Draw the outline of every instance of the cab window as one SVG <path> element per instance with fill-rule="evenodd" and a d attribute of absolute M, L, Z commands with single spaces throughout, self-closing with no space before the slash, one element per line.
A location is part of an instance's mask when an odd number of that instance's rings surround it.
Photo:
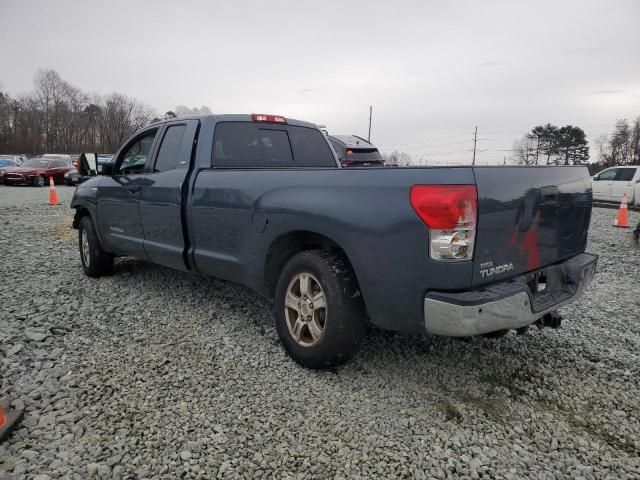
<path fill-rule="evenodd" d="M 164 135 L 155 164 L 154 172 L 163 172 L 172 170 L 178 167 L 180 150 L 184 134 L 186 129 L 186 125 L 177 125 L 169 127 Z"/>
<path fill-rule="evenodd" d="M 635 168 L 621 168 L 617 169 L 619 170 L 617 177 L 616 175 L 616 180 L 619 181 L 624 181 L 628 182 L 632 180 L 635 176 L 636 170 Z"/>
<path fill-rule="evenodd" d="M 607 170 L 603 172 L 598 175 L 598 179 L 599 181 L 603 181 L 610 180 L 608 181 L 614 180 L 619 169 L 615 168 L 613 169 Z"/>
<path fill-rule="evenodd" d="M 277 128 L 246 122 L 222 122 L 216 126 L 214 141 L 213 163 L 215 167 L 238 168 L 288 167 L 293 165 L 292 153 L 287 131 L 284 127 Z"/>
<path fill-rule="evenodd" d="M 152 131 L 146 132 L 140 137 L 134 141 L 121 156 L 121 162 L 117 172 L 121 174 L 130 172 L 133 173 L 138 172 L 143 170 L 149 156 L 157 131 L 156 129 Z"/>

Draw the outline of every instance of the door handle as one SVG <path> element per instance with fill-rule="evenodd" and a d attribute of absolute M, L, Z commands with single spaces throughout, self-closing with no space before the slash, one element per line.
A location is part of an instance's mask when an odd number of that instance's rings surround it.
<path fill-rule="evenodd" d="M 140 186 L 136 185 L 131 185 L 126 187 L 130 194 L 134 194 L 140 191 Z"/>

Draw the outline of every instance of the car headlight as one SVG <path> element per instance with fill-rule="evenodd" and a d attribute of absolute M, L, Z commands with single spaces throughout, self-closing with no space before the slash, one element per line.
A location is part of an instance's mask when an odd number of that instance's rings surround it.
<path fill-rule="evenodd" d="M 64 175 L 64 178 L 69 178 L 70 176 L 70 172 L 66 172 Z"/>

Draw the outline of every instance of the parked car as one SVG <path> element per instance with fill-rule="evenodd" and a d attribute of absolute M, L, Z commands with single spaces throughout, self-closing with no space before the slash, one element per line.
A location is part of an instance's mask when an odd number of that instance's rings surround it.
<path fill-rule="evenodd" d="M 281 341 L 289 355 L 305 367 L 322 368 L 343 363 L 353 355 L 366 332 L 366 321 L 384 329 L 454 336 L 468 336 L 526 329 L 531 324 L 558 327 L 557 308 L 579 298 L 595 274 L 597 256 L 585 253 L 592 203 L 587 167 L 442 167 L 343 169 L 325 135 L 314 125 L 276 115 L 220 115 L 162 121 L 144 128 L 129 138 L 100 175 L 79 185 L 70 206 L 75 209 L 73 226 L 78 229 L 80 261 L 87 276 L 98 277 L 113 272 L 114 256 L 127 255 L 186 272 L 217 277 L 242 284 L 273 300 L 275 323 Z"/>
<path fill-rule="evenodd" d="M 17 165 L 14 161 L 0 157 L 0 170 L 3 170 L 10 167 L 16 167 Z"/>
<path fill-rule="evenodd" d="M 64 180 L 64 174 L 68 171 L 75 171 L 75 168 L 63 160 L 59 160 L 41 157 L 31 159 L 16 167 L 11 167 L 0 171 L 0 182 L 8 185 L 27 184 L 37 186 L 43 186 L 49 182 L 49 177 L 53 178 L 55 183 L 62 183 Z"/>
<path fill-rule="evenodd" d="M 113 155 L 98 155 L 97 160 L 98 165 L 97 166 L 98 170 L 98 174 L 102 172 L 102 166 L 106 164 L 110 164 L 113 160 Z"/>
<path fill-rule="evenodd" d="M 0 155 L 0 160 L 7 160 L 19 165 L 25 161 L 26 161 L 26 158 L 22 155 L 8 155 L 2 154 L 4 155 Z"/>
<path fill-rule="evenodd" d="M 83 176 L 76 170 L 68 170 L 64 175 L 64 183 L 69 186 L 77 185 L 78 184 L 82 182 Z"/>
<path fill-rule="evenodd" d="M 84 181 L 88 180 L 90 176 L 85 175 L 80 171 L 81 169 L 79 165 L 76 171 L 70 171 L 64 174 L 64 183 L 70 186 L 76 185 Z M 97 155 L 97 166 L 98 172 L 101 172 L 102 166 L 106 163 L 110 163 L 112 159 L 112 155 Z M 78 162 L 80 161 L 78 158 Z"/>
<path fill-rule="evenodd" d="M 619 203 L 626 192 L 629 205 L 640 205 L 640 166 L 620 166 L 606 169 L 593 176 L 592 179 L 593 199 L 599 201 L 612 202 Z"/>
<path fill-rule="evenodd" d="M 363 138 L 353 135 L 329 135 L 328 137 L 343 167 L 380 167 L 384 166 L 384 161 L 378 149 L 372 144 Z"/>

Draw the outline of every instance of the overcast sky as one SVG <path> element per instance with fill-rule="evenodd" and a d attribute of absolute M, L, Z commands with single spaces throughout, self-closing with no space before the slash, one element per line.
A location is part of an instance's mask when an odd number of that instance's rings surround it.
<path fill-rule="evenodd" d="M 422 1 L 200 1 L 62 1 L 0 0 L 0 85 L 13 96 L 29 92 L 37 68 L 54 68 L 70 83 L 86 91 L 101 93 L 120 92 L 138 98 L 162 113 L 179 105 L 208 106 L 216 113 L 274 113 L 326 125 L 331 133 L 367 135 L 368 105 L 373 105 L 372 141 L 385 151 L 396 149 L 428 159 L 429 163 L 470 160 L 474 126 L 478 125 L 480 163 L 501 161 L 516 140 L 538 123 L 572 124 L 583 127 L 590 139 L 611 130 L 617 118 L 636 118 L 640 113 L 640 1 Z"/>

